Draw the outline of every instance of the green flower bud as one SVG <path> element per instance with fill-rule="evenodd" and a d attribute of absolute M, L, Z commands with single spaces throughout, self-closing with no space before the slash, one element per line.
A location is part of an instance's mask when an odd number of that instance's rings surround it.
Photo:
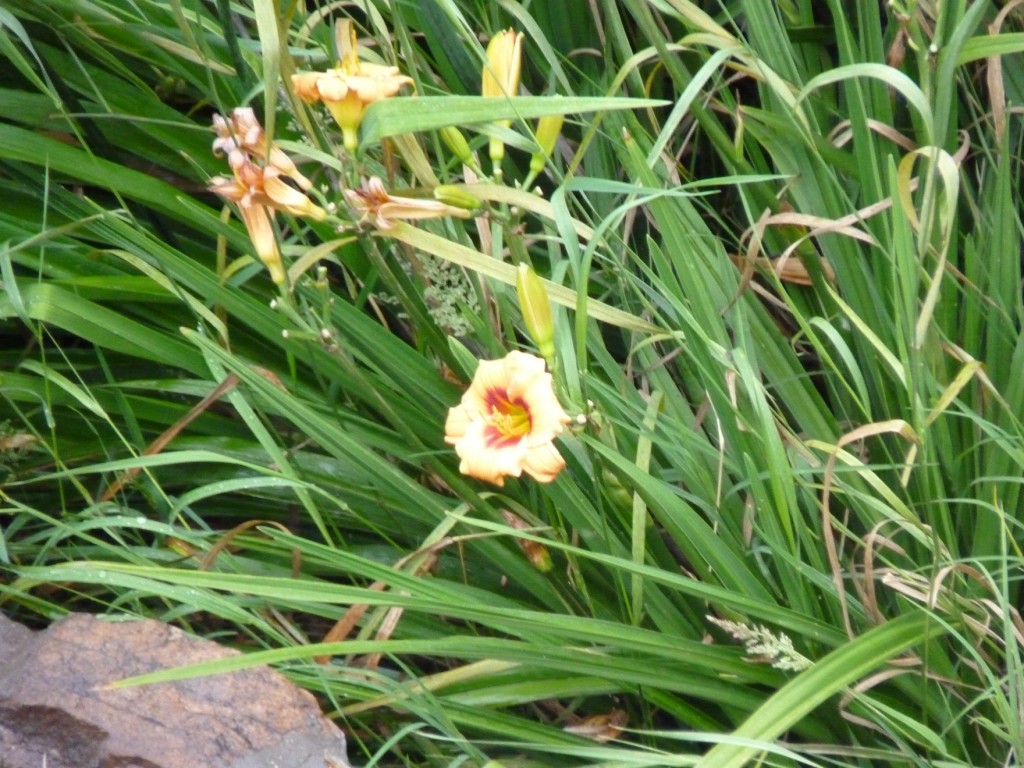
<path fill-rule="evenodd" d="M 517 294 L 525 325 L 540 353 L 550 366 L 554 358 L 554 325 L 549 297 L 541 279 L 528 264 L 523 263 L 518 266 L 516 284 Z"/>
<path fill-rule="evenodd" d="M 482 207 L 482 202 L 463 187 L 458 185 L 439 185 L 432 190 L 435 199 L 448 205 L 469 210 L 475 210 Z"/>
<path fill-rule="evenodd" d="M 475 162 L 472 152 L 463 134 L 455 126 L 446 126 L 440 129 L 439 133 L 442 140 L 449 149 L 459 160 L 463 165 L 474 166 Z"/>
<path fill-rule="evenodd" d="M 540 118 L 537 125 L 536 134 L 536 140 L 540 150 L 531 156 L 530 170 L 532 174 L 540 173 L 553 151 L 565 119 L 563 115 L 549 115 Z"/>

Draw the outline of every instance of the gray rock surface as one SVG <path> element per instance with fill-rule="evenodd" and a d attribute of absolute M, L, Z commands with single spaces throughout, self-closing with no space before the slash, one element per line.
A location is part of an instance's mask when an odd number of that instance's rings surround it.
<path fill-rule="evenodd" d="M 238 655 L 236 651 L 188 635 L 158 621 L 109 622 L 86 614 L 72 614 L 40 632 L 32 632 L 0 615 L 0 768 L 303 768 L 348 768 L 343 732 L 322 715 L 313 696 L 267 667 L 180 681 L 118 689 L 104 687 L 113 682 L 143 673 Z"/>

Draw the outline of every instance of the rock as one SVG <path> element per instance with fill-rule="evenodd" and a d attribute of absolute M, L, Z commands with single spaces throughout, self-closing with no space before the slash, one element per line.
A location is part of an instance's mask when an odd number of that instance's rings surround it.
<path fill-rule="evenodd" d="M 153 620 L 113 622 L 82 614 L 72 614 L 37 634 L 0 616 L 0 768 L 297 768 L 348 768 L 344 735 L 320 711 L 313 696 L 268 667 L 263 667 L 180 681 L 118 689 L 104 688 L 114 681 L 162 669 L 235 656 L 237 652 L 188 635 L 175 628 Z"/>

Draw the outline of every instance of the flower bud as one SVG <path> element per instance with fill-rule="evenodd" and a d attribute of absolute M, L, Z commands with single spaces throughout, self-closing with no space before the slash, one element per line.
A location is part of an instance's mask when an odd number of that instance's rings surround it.
<path fill-rule="evenodd" d="M 563 115 L 549 115 L 540 118 L 537 125 L 536 134 L 536 140 L 540 150 L 534 153 L 531 158 L 530 169 L 531 173 L 536 174 L 540 173 L 553 151 L 565 119 Z"/>
<path fill-rule="evenodd" d="M 482 73 L 482 95 L 486 97 L 509 96 L 517 95 L 521 71 L 522 33 L 509 29 L 498 33 L 491 38 L 486 50 L 487 60 Z"/>
<path fill-rule="evenodd" d="M 475 166 L 475 160 L 471 150 L 463 134 L 455 126 L 446 126 L 440 129 L 439 133 L 442 140 L 449 149 L 458 159 L 463 164 L 471 167 Z"/>
<path fill-rule="evenodd" d="M 482 202 L 463 187 L 456 185 L 439 185 L 433 189 L 434 198 L 439 201 L 445 204 L 468 210 L 475 210 L 482 207 Z"/>
<path fill-rule="evenodd" d="M 482 72 L 482 95 L 486 97 L 511 97 L 517 95 L 520 83 L 522 43 L 523 34 L 510 29 L 498 33 L 491 38 L 486 50 L 486 62 Z M 489 144 L 490 154 L 495 176 L 501 177 L 501 162 L 504 156 L 505 146 L 503 139 L 491 136 Z M 498 124 L 507 128 L 511 125 L 511 121 L 501 119 Z"/>
<path fill-rule="evenodd" d="M 528 264 L 521 263 L 517 271 L 516 286 L 517 294 L 525 325 L 542 357 L 551 365 L 554 358 L 554 325 L 549 297 L 541 279 Z"/>
<path fill-rule="evenodd" d="M 606 468 L 602 470 L 601 476 L 603 487 L 610 501 L 617 507 L 621 509 L 629 509 L 633 503 L 633 494 L 619 479 L 613 472 Z"/>

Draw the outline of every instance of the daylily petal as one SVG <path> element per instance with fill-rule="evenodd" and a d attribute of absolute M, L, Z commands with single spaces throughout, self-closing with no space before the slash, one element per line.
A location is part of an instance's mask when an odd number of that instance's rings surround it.
<path fill-rule="evenodd" d="M 484 360 L 479 362 L 471 387 L 463 396 L 462 401 L 464 407 L 479 416 L 488 416 L 494 406 L 497 395 L 508 398 L 509 376 L 506 364 L 506 359 L 490 361 Z"/>
<path fill-rule="evenodd" d="M 446 441 L 453 444 L 465 436 L 467 430 L 473 419 L 468 411 L 464 406 L 460 405 L 450 409 L 445 423 Z"/>
<path fill-rule="evenodd" d="M 292 84 L 295 94 L 306 103 L 313 103 L 321 99 L 318 83 L 323 74 L 318 72 L 305 72 L 291 75 Z"/>
<path fill-rule="evenodd" d="M 351 88 L 348 76 L 338 74 L 338 70 L 329 70 L 315 79 L 315 87 L 318 99 L 328 103 L 342 100 L 348 97 Z"/>
<path fill-rule="evenodd" d="M 231 166 L 236 178 L 240 184 L 250 190 L 258 191 L 262 189 L 264 177 L 264 169 L 252 162 L 250 158 L 240 152 L 229 154 L 229 159 Z"/>
<path fill-rule="evenodd" d="M 287 176 L 297 183 L 302 190 L 306 191 L 312 188 L 312 182 L 300 172 L 295 164 L 288 155 L 279 148 L 272 145 L 269 152 L 267 159 L 268 166 L 277 169 L 283 175 Z"/>
<path fill-rule="evenodd" d="M 349 88 L 358 94 L 359 98 L 367 104 L 396 95 L 404 85 L 413 83 L 412 78 L 399 74 L 398 69 L 393 67 L 381 68 L 374 74 L 369 75 L 365 72 L 369 66 L 364 64 L 363 68 L 364 74 L 351 76 L 348 79 Z"/>
<path fill-rule="evenodd" d="M 241 184 L 236 178 L 228 178 L 220 176 L 211 177 L 208 187 L 209 190 L 225 199 L 236 203 L 242 200 L 248 192 L 248 189 Z"/>
<path fill-rule="evenodd" d="M 258 258 L 268 270 L 274 283 L 280 285 L 286 281 L 286 276 L 274 233 L 272 223 L 266 207 L 261 205 L 242 203 L 238 206 L 249 234 Z"/>
<path fill-rule="evenodd" d="M 523 471 L 539 482 L 545 483 L 553 481 L 566 465 L 565 461 L 549 440 L 528 450 L 523 462 Z"/>
<path fill-rule="evenodd" d="M 263 129 L 251 107 L 237 107 L 232 112 L 232 125 L 233 133 L 238 137 L 244 146 L 254 146 L 263 142 Z"/>
<path fill-rule="evenodd" d="M 549 440 L 562 432 L 565 424 L 569 423 L 570 419 L 553 396 L 551 374 L 544 374 L 535 377 L 521 395 L 521 399 L 530 411 L 532 424 L 531 433 L 535 435 L 541 435 L 545 439 Z"/>
<path fill-rule="evenodd" d="M 227 120 L 219 114 L 214 114 L 212 118 L 213 127 L 216 134 L 212 147 L 215 156 L 219 156 L 237 148 L 237 146 Z"/>
<path fill-rule="evenodd" d="M 322 221 L 326 216 L 326 211 L 314 203 L 303 193 L 282 181 L 276 173 L 272 173 L 273 169 L 268 168 L 265 173 L 263 183 L 265 192 L 273 207 L 296 216 L 312 218 L 317 221 Z"/>
<path fill-rule="evenodd" d="M 470 424 L 462 441 L 455 445 L 456 452 L 460 459 L 460 472 L 467 475 L 493 483 L 503 487 L 505 476 L 519 477 L 523 470 L 523 463 L 526 458 L 527 450 L 525 443 L 521 441 L 499 448 L 493 447 L 486 434 L 488 426 L 485 422 L 478 420 Z"/>
<path fill-rule="evenodd" d="M 527 389 L 532 386 L 537 378 L 547 377 L 550 383 L 550 374 L 545 374 L 545 363 L 541 358 L 525 353 L 517 351 L 513 351 L 502 361 L 505 365 L 508 382 L 507 386 L 509 394 L 514 398 L 520 398 L 524 396 Z"/>

